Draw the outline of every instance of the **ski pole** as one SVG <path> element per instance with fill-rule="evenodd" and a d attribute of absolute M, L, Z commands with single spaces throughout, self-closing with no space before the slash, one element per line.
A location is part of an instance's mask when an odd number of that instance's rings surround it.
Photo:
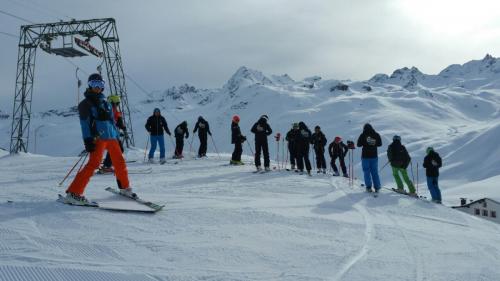
<path fill-rule="evenodd" d="M 218 156 L 219 160 L 222 160 L 217 148 L 214 140 L 211 134 L 210 137 L 212 141 L 214 148 Z"/>
<path fill-rule="evenodd" d="M 63 179 L 58 185 L 61 186 L 64 182 L 69 176 L 76 167 L 84 157 L 85 155 L 85 159 L 88 153 L 86 151 L 85 154 L 82 154 L 80 157 L 74 165 L 69 171 Z"/>
<path fill-rule="evenodd" d="M 387 161 L 379 171 L 379 174 L 389 163 L 389 161 Z"/>
<path fill-rule="evenodd" d="M 145 150 L 144 155 L 144 161 L 142 162 L 146 162 L 146 160 L 147 152 L 150 140 L 150 136 L 148 133 L 148 137 Z"/>
<path fill-rule="evenodd" d="M 89 154 L 90 153 L 86 153 L 84 158 L 80 165 L 80 166 L 77 172 L 78 173 L 80 172 L 83 166 L 84 165 L 87 158 Z"/>
<path fill-rule="evenodd" d="M 286 149 L 286 155 L 284 167 L 286 169 L 287 168 L 287 164 L 289 155 L 289 149 Z"/>
<path fill-rule="evenodd" d="M 276 143 L 277 143 L 276 160 L 278 168 L 278 170 L 280 169 L 279 158 L 279 143 L 281 135 L 279 132 L 278 132 L 275 137 Z"/>
<path fill-rule="evenodd" d="M 246 142 L 253 156 L 255 157 L 255 154 L 252 148 L 251 147 L 251 146 L 247 140 Z"/>
<path fill-rule="evenodd" d="M 414 161 L 411 161 L 410 164 L 411 170 L 412 182 L 415 182 L 415 180 L 413 172 L 413 167 L 412 162 Z"/>
<path fill-rule="evenodd" d="M 416 167 L 416 180 L 417 178 L 416 185 L 416 189 L 418 195 L 419 181 L 419 167 L 418 162 L 417 160 Z"/>
<path fill-rule="evenodd" d="M 281 161 L 282 165 L 282 169 L 285 169 L 285 140 L 283 137 L 282 142 L 282 163 Z"/>
<path fill-rule="evenodd" d="M 194 154 L 193 153 L 192 146 L 194 139 L 194 137 L 192 137 L 190 143 L 190 155 Z"/>

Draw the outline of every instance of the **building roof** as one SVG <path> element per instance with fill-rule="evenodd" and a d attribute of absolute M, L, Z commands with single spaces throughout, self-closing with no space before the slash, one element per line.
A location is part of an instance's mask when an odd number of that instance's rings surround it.
<path fill-rule="evenodd" d="M 488 200 L 500 205 L 500 202 L 494 200 L 489 198 L 481 198 L 483 199 L 476 200 L 472 202 L 468 203 L 464 205 L 456 206 L 452 206 L 452 208 L 468 208 L 472 205 L 476 204 L 477 203 L 481 203 L 487 200 Z"/>

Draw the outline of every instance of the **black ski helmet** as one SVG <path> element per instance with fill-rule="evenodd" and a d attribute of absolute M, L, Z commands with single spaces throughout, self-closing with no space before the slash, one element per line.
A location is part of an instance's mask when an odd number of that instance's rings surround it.
<path fill-rule="evenodd" d="M 91 74 L 88 78 L 88 81 L 92 81 L 95 80 L 100 81 L 104 81 L 102 77 L 99 73 L 93 73 L 95 74 Z"/>

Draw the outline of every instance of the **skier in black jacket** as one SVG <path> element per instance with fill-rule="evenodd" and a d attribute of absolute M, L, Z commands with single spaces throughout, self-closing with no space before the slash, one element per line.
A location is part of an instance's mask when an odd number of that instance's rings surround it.
<path fill-rule="evenodd" d="M 162 116 L 159 108 L 155 108 L 153 115 L 149 117 L 145 125 L 146 130 L 150 133 L 150 137 L 151 147 L 149 153 L 149 162 L 153 162 L 154 154 L 158 143 L 160 146 L 160 162 L 165 164 L 165 151 L 164 134 L 164 130 L 171 137 L 171 133 L 168 127 L 168 125 L 164 117 Z"/>
<path fill-rule="evenodd" d="M 377 147 L 382 146 L 382 141 L 380 135 L 375 131 L 371 125 L 367 123 L 364 126 L 363 131 L 360 135 L 357 142 L 357 146 L 362 148 L 362 166 L 364 174 L 365 186 L 367 192 L 372 192 L 372 185 L 377 193 L 381 187 L 380 179 L 378 172 L 378 154 Z"/>
<path fill-rule="evenodd" d="M 312 134 L 311 139 L 311 144 L 313 144 L 314 152 L 315 150 L 316 160 L 316 165 L 318 170 L 317 173 L 322 173 L 326 174 L 326 161 L 324 156 L 325 148 L 327 141 L 326 137 L 321 130 L 320 126 L 316 126 L 315 129 L 315 133 Z"/>
<path fill-rule="evenodd" d="M 211 136 L 212 135 L 210 131 L 209 124 L 202 116 L 199 116 L 198 120 L 193 131 L 193 134 L 197 132 L 198 130 L 198 134 L 200 142 L 200 146 L 198 152 L 198 157 L 200 158 L 206 156 L 207 148 L 207 134 Z"/>
<path fill-rule="evenodd" d="M 251 129 L 251 132 L 255 134 L 255 164 L 257 171 L 261 171 L 261 162 L 260 157 L 261 151 L 263 152 L 264 162 L 265 171 L 270 171 L 270 160 L 269 155 L 268 142 L 267 137 L 272 134 L 272 130 L 268 123 L 268 115 L 262 115 L 259 120 L 255 123 Z"/>
<path fill-rule="evenodd" d="M 339 158 L 339 161 L 340 165 L 343 175 L 343 177 L 348 177 L 347 171 L 345 163 L 345 155 L 347 155 L 348 151 L 348 146 L 343 143 L 341 137 L 337 136 L 336 136 L 334 140 L 329 146 L 328 148 L 329 154 L 331 158 L 331 166 L 333 170 L 334 174 L 334 176 L 339 176 L 339 172 L 337 167 L 335 163 L 337 158 Z"/>
<path fill-rule="evenodd" d="M 288 147 L 289 152 L 290 156 L 291 170 L 295 170 L 296 168 L 297 151 L 296 146 L 296 138 L 298 137 L 299 127 L 298 123 L 293 123 L 292 128 L 292 129 L 288 131 L 285 138 L 288 143 L 287 147 Z"/>
<path fill-rule="evenodd" d="M 411 160 L 410 156 L 404 145 L 401 144 L 401 137 L 397 135 L 393 136 L 393 141 L 388 147 L 387 156 L 392 168 L 392 173 L 397 185 L 397 189 L 400 191 L 404 191 L 404 186 L 399 174 L 401 174 L 405 182 L 409 189 L 409 196 L 416 196 L 415 189 L 414 185 L 409 178 L 407 172 L 407 168 Z"/>
<path fill-rule="evenodd" d="M 232 119 L 231 130 L 231 143 L 234 144 L 234 149 L 230 163 L 232 165 L 244 165 L 244 164 L 241 160 L 242 148 L 242 144 L 245 140 L 246 142 L 246 137 L 241 134 L 241 131 L 239 126 L 240 118 L 238 115 L 234 115 Z"/>
<path fill-rule="evenodd" d="M 441 194 L 438 183 L 439 169 L 442 165 L 442 160 L 440 156 L 432 147 L 428 147 L 426 151 L 428 153 L 424 159 L 423 166 L 426 170 L 427 184 L 432 197 L 432 201 L 440 204 L 442 201 Z"/>
<path fill-rule="evenodd" d="M 308 175 L 311 175 L 311 164 L 309 158 L 309 151 L 311 138 L 312 134 L 311 132 L 304 122 L 299 122 L 299 131 L 297 134 L 296 142 L 297 152 L 297 165 L 300 172 L 302 175 L 304 168 L 304 161 L 305 163 L 305 167 L 307 171 Z"/>
<path fill-rule="evenodd" d="M 187 139 L 189 136 L 189 131 L 187 127 L 187 121 L 184 121 L 178 125 L 175 129 L 174 132 L 176 140 L 176 146 L 174 158 L 180 159 L 183 158 L 184 137 Z"/>

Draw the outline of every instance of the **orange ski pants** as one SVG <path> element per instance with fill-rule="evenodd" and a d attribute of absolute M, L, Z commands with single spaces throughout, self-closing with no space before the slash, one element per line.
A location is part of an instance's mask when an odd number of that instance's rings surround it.
<path fill-rule="evenodd" d="M 80 195 L 82 195 L 90 179 L 100 164 L 105 150 L 107 150 L 110 154 L 115 171 L 117 181 L 120 188 L 128 188 L 129 184 L 128 173 L 124 158 L 118 141 L 114 139 L 110 140 L 102 140 L 100 139 L 96 141 L 95 151 L 91 152 L 88 162 L 81 171 L 79 171 L 73 181 L 68 188 L 66 192 L 71 192 Z"/>

